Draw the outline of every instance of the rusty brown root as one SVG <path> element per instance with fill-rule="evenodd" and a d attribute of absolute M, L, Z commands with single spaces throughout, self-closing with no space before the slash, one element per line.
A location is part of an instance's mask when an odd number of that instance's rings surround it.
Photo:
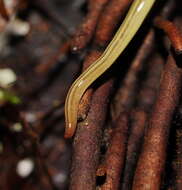
<path fill-rule="evenodd" d="M 170 40 L 171 43 L 176 53 L 177 54 L 181 54 L 182 52 L 182 32 L 178 29 L 174 23 L 164 19 L 161 17 L 156 17 L 154 21 L 155 26 L 163 30 L 166 34 Z"/>
<path fill-rule="evenodd" d="M 141 147 L 143 140 L 144 132 L 147 122 L 148 117 L 149 114 L 156 97 L 156 93 L 158 90 L 158 86 L 159 88 L 158 82 L 160 78 L 161 71 L 163 67 L 163 61 L 160 56 L 153 56 L 153 57 L 148 64 L 148 72 L 146 77 L 145 80 L 142 85 L 139 93 L 138 94 L 138 100 L 137 105 L 134 111 L 132 111 L 131 116 L 131 127 L 129 135 L 126 160 L 123 178 L 122 181 L 122 188 L 123 190 L 127 190 L 131 189 L 132 184 L 131 181 L 133 181 L 134 173 L 139 155 L 140 153 Z"/>
<path fill-rule="evenodd" d="M 138 110 L 135 110 L 131 115 L 132 120 L 131 129 L 128 141 L 127 149 L 127 153 L 125 165 L 123 178 L 122 181 L 122 185 L 121 189 L 126 190 L 127 190 L 131 189 L 131 185 L 132 185 L 131 181 L 133 180 L 134 172 L 134 171 L 136 167 L 136 163 L 140 150 L 141 145 L 143 138 L 144 130 L 147 118 L 147 116 L 146 112 Z"/>
<path fill-rule="evenodd" d="M 113 102 L 112 107 L 112 115 L 114 121 L 118 116 L 119 114 L 125 110 L 130 111 L 135 101 L 135 100 L 137 89 L 138 76 L 145 64 L 147 59 L 152 53 L 154 46 L 154 31 L 152 30 L 150 30 L 146 36 L 144 40 L 142 45 L 138 51 L 138 52 L 134 60 L 131 64 L 130 68 L 123 82 L 118 90 Z"/>
<path fill-rule="evenodd" d="M 182 158 L 182 131 L 180 127 L 179 126 L 177 130 L 176 131 L 175 139 L 176 137 L 175 155 L 175 158 L 172 163 L 173 173 L 172 172 L 173 181 L 171 187 L 171 189 L 175 189 L 179 190 L 182 189 L 182 178 L 181 174 L 182 170 L 182 160 L 181 162 Z"/>
<path fill-rule="evenodd" d="M 74 140 L 73 149 L 74 150 L 73 155 L 73 159 L 71 172 L 70 187 L 71 190 L 94 190 L 96 187 L 96 170 L 98 166 L 99 157 L 100 143 L 101 136 L 102 132 L 102 127 L 104 123 L 106 117 L 108 104 L 108 99 L 111 92 L 113 81 L 111 78 L 110 80 L 106 82 L 102 85 L 95 91 L 93 95 L 90 109 L 87 117 L 83 122 L 79 124 Z"/>
<path fill-rule="evenodd" d="M 90 41 L 93 36 L 97 23 L 97 22 L 102 11 L 105 5 L 107 4 L 108 0 L 90 0 L 88 3 L 88 12 L 86 17 L 79 30 L 77 30 L 77 31 L 73 37 L 71 45 L 71 49 L 75 52 L 79 51 L 86 47 L 86 46 Z"/>
<path fill-rule="evenodd" d="M 100 19 L 99 19 L 97 28 L 95 36 L 94 43 L 100 47 L 105 47 L 111 39 L 113 35 L 113 32 L 117 25 L 122 19 L 122 18 L 126 12 L 129 7 L 129 6 L 133 0 L 111 0 L 107 5 L 105 9 L 104 9 Z M 113 21 L 114 19 L 114 23 Z"/>
<path fill-rule="evenodd" d="M 106 154 L 104 164 L 105 168 L 105 172 L 106 178 L 105 183 L 101 186 L 101 190 L 114 190 L 119 188 L 120 184 L 120 178 L 123 170 L 125 158 L 127 142 L 128 132 L 129 125 L 128 118 L 128 114 L 124 113 L 121 113 L 116 122 L 114 125 L 114 127 L 109 147 Z"/>
<path fill-rule="evenodd" d="M 177 67 L 176 63 L 173 57 L 170 55 L 164 69 L 163 73 L 159 92 L 158 97 L 154 106 L 147 131 L 145 137 L 141 155 L 140 155 L 134 179 L 132 190 L 138 190 L 138 189 L 142 190 L 146 189 L 155 190 L 161 189 L 160 188 L 162 173 L 164 171 L 164 167 L 166 156 L 166 150 L 170 125 L 174 111 L 179 100 L 180 91 L 181 87 L 182 71 L 181 69 Z"/>

